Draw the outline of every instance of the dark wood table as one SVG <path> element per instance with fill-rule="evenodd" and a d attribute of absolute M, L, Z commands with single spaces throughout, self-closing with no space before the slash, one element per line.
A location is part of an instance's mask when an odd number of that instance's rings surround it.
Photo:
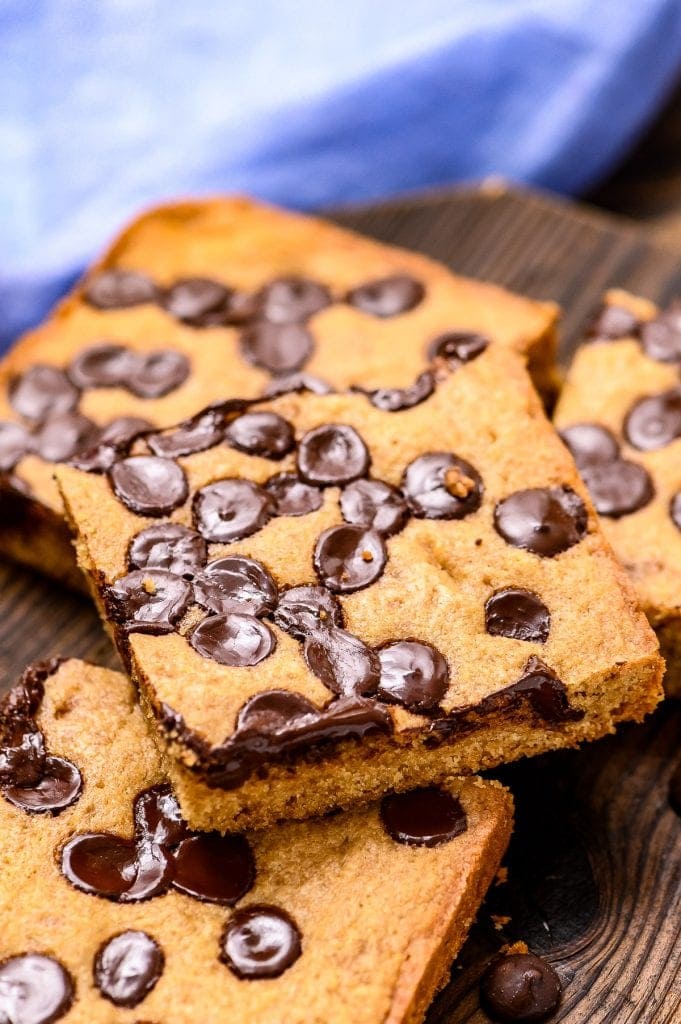
<path fill-rule="evenodd" d="M 458 1024 L 488 1020 L 478 1007 L 477 980 L 490 954 L 504 942 L 523 940 L 553 963 L 565 983 L 564 1002 L 554 1021 L 581 1024 L 681 1024 L 681 821 L 667 805 L 668 775 L 681 758 L 681 707 L 668 702 L 645 725 L 625 727 L 617 735 L 575 751 L 558 753 L 514 765 L 498 774 L 513 788 L 517 802 L 517 828 L 507 860 L 509 881 L 492 889 L 450 980 L 429 1013 L 428 1024 Z M 618 284 L 662 301 L 681 291 L 681 266 L 672 250 L 658 249 L 633 225 L 593 211 L 489 183 L 486 187 L 337 213 L 335 219 L 384 240 L 418 249 L 444 260 L 457 271 L 499 282 L 531 296 L 557 299 L 565 308 L 562 355 L 566 359 L 605 286 Z M 0 674 L 8 685 L 29 661 L 59 653 L 116 666 L 116 658 L 88 601 L 22 570 L 0 564 Z"/>

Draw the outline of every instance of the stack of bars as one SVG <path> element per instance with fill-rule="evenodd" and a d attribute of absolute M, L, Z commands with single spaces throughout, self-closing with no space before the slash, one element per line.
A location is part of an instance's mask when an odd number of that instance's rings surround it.
<path fill-rule="evenodd" d="M 610 543 L 632 571 L 646 611 L 663 639 L 674 648 L 677 601 L 656 539 L 658 498 L 608 511 L 646 481 L 681 522 L 665 483 L 649 481 L 659 468 L 643 413 L 629 412 L 624 440 L 619 433 L 640 351 L 655 311 L 626 298 L 605 314 L 598 336 L 616 337 L 610 324 L 629 309 L 620 376 L 607 370 L 617 404 L 581 385 L 599 374 L 578 369 L 558 413 L 566 441 L 607 519 L 602 527 L 574 459 L 547 419 L 540 399 L 553 388 L 556 308 L 460 278 L 421 256 L 382 246 L 323 223 L 237 199 L 161 207 L 135 222 L 44 325 L 17 344 L 0 369 L 1 551 L 91 591 L 128 676 L 71 660 L 32 666 L 0 706 L 1 907 L 12 926 L 0 935 L 0 1019 L 45 1024 L 54 1021 L 253 1022 L 257 1024 L 401 1024 L 421 1021 L 448 972 L 503 857 L 512 827 L 512 796 L 478 770 L 607 735 L 621 721 L 640 721 L 660 700 L 663 665 L 656 638 Z M 510 950 L 491 962 L 482 994 L 492 1020 L 541 1020 L 558 1007 L 562 984 L 551 967 L 527 951 Z M 681 400 L 660 353 L 645 370 L 681 437 Z M 650 552 L 632 541 L 643 515 L 649 517 Z M 615 359 L 610 345 L 589 347 L 586 359 Z"/>

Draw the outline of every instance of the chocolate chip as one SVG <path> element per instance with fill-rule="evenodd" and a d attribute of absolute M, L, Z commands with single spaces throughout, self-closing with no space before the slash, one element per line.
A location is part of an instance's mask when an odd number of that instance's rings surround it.
<path fill-rule="evenodd" d="M 286 690 L 271 690 L 258 692 L 244 704 L 238 713 L 236 733 L 274 734 L 289 727 L 298 720 L 305 720 L 319 713 L 319 709 L 301 694 Z"/>
<path fill-rule="evenodd" d="M 215 832 L 207 832 L 193 835 L 181 842 L 174 853 L 175 867 L 175 876 L 172 883 L 174 888 L 201 901 L 232 906 L 252 888 L 255 880 L 255 862 L 250 845 L 244 836 L 235 834 L 225 835 Z"/>
<path fill-rule="evenodd" d="M 431 646 L 419 641 L 405 640 L 389 643 L 378 650 L 380 666 L 380 682 L 378 688 L 378 697 L 392 703 L 398 703 L 415 712 L 431 711 L 437 707 L 446 693 L 449 683 L 449 670 L 447 662 L 440 652 Z"/>
<path fill-rule="evenodd" d="M 673 496 L 670 503 L 670 515 L 672 520 L 678 529 L 681 530 L 681 490 Z"/>
<path fill-rule="evenodd" d="M 171 431 L 148 435 L 147 443 L 154 454 L 166 458 L 175 458 L 196 453 L 212 447 L 222 440 L 224 433 L 224 417 L 221 410 L 209 409 Z"/>
<path fill-rule="evenodd" d="M 113 420 L 101 430 L 93 445 L 79 451 L 68 460 L 71 465 L 86 472 L 108 472 L 116 461 L 121 451 L 126 451 L 134 437 L 150 429 L 151 425 L 148 421 L 138 417 L 120 417 Z"/>
<path fill-rule="evenodd" d="M 89 279 L 84 288 L 84 299 L 90 305 L 103 310 L 129 307 L 157 301 L 158 291 L 152 280 L 143 273 L 118 269 L 111 269 L 97 274 Z"/>
<path fill-rule="evenodd" d="M 580 468 L 595 462 L 609 462 L 618 458 L 620 449 L 619 443 L 610 430 L 596 423 L 579 423 L 566 428 L 560 432 L 561 438 L 570 451 L 576 463 Z"/>
<path fill-rule="evenodd" d="M 2 731 L 2 744 L 0 748 L 0 785 L 25 787 L 37 784 L 42 776 L 45 768 L 46 754 L 44 738 L 33 718 L 8 712 L 7 721 Z"/>
<path fill-rule="evenodd" d="M 213 615 L 203 620 L 193 629 L 188 638 L 192 647 L 202 656 L 231 667 L 251 667 L 268 657 L 275 650 L 276 642 L 274 636 L 268 627 L 251 614 L 231 613 L 226 615 Z"/>
<path fill-rule="evenodd" d="M 333 692 L 340 695 L 366 695 L 374 693 L 379 682 L 380 668 L 379 660 L 375 652 L 356 636 L 332 625 L 327 628 L 317 631 L 307 638 L 304 649 L 305 661 L 312 672 Z"/>
<path fill-rule="evenodd" d="M 624 307 L 613 305 L 604 305 L 588 328 L 588 334 L 597 340 L 602 339 L 613 340 L 635 336 L 638 330 L 639 322 L 633 313 Z"/>
<path fill-rule="evenodd" d="M 490 339 L 484 335 L 473 332 L 463 332 L 451 331 L 438 336 L 428 345 L 427 356 L 429 360 L 442 359 L 454 368 L 473 360 L 483 353 L 490 344 Z"/>
<path fill-rule="evenodd" d="M 34 365 L 21 375 L 11 380 L 8 395 L 10 403 L 16 412 L 30 421 L 41 422 L 49 416 L 55 416 L 72 411 L 79 401 L 80 393 L 62 370 L 50 365 Z"/>
<path fill-rule="evenodd" d="M 544 722 L 551 725 L 580 720 L 584 716 L 583 712 L 570 706 L 565 685 L 551 668 L 541 659 L 533 655 L 525 665 L 522 676 L 516 683 L 512 684 L 499 693 L 488 698 L 492 704 L 496 703 L 500 706 L 506 701 L 510 707 L 519 699 L 527 700 L 534 713 Z"/>
<path fill-rule="evenodd" d="M 129 372 L 125 380 L 125 385 L 134 395 L 146 399 L 159 398 L 180 387 L 190 374 L 190 364 L 188 358 L 182 353 L 172 350 L 158 350 L 147 354 L 137 356 L 134 365 Z"/>
<path fill-rule="evenodd" d="M 263 397 L 270 398 L 293 392 L 308 392 L 319 395 L 331 394 L 333 390 L 329 384 L 319 378 L 303 373 L 292 373 L 277 377 L 268 383 L 263 392 Z"/>
<path fill-rule="evenodd" d="M 404 526 L 409 514 L 406 502 L 401 493 L 389 485 L 377 480 L 360 479 L 346 486 L 341 493 L 340 508 L 346 522 L 368 529 L 373 529 L 386 536 L 396 533 Z"/>
<path fill-rule="evenodd" d="M 300 957 L 302 951 L 300 931 L 291 917 L 280 908 L 269 905 L 252 905 L 236 911 L 224 929 L 220 942 L 220 958 L 238 978 L 250 980 L 279 977 Z"/>
<path fill-rule="evenodd" d="M 114 936 L 100 947 L 95 957 L 93 973 L 94 983 L 104 997 L 117 1006 L 132 1008 L 138 1005 L 156 985 L 164 969 L 165 957 L 157 942 L 145 932 L 129 930 Z"/>
<path fill-rule="evenodd" d="M 495 529 L 508 544 L 544 557 L 552 557 L 568 549 L 579 542 L 587 531 L 587 512 L 581 499 L 569 486 L 544 488 L 534 488 L 516 492 L 497 504 L 494 514 Z"/>
<path fill-rule="evenodd" d="M 195 531 L 179 524 L 169 523 L 162 523 L 147 528 L 136 535 L 131 541 L 128 553 L 128 564 L 131 569 L 142 569 L 149 568 L 165 570 L 178 576 L 191 575 L 197 572 L 205 564 L 207 557 L 207 546 L 205 540 Z"/>
<path fill-rule="evenodd" d="M 373 405 L 382 411 L 395 412 L 411 408 L 424 401 L 433 393 L 435 386 L 435 380 L 431 371 L 423 371 L 413 383 L 403 388 L 382 388 L 367 392 Z"/>
<path fill-rule="evenodd" d="M 343 485 L 364 475 L 369 467 L 369 453 L 363 440 L 353 428 L 345 425 L 325 424 L 306 433 L 299 444 L 297 458 L 298 469 L 301 476 L 307 483 L 323 486 Z"/>
<path fill-rule="evenodd" d="M 137 435 L 151 429 L 152 425 L 149 421 L 141 417 L 123 416 L 112 420 L 106 426 L 102 428 L 99 439 L 99 444 L 110 445 L 114 447 L 125 447 Z"/>
<path fill-rule="evenodd" d="M 492 595 L 485 604 L 485 625 L 487 633 L 494 636 L 501 636 L 517 640 L 539 643 L 545 643 L 549 635 L 551 619 L 549 610 L 541 599 L 534 593 L 522 588 L 505 588 Z"/>
<path fill-rule="evenodd" d="M 0 963 L 0 1019 L 11 1024 L 52 1024 L 67 1013 L 73 1002 L 75 990 L 71 976 L 61 964 L 51 957 L 34 953 L 11 956 Z"/>
<path fill-rule="evenodd" d="M 658 314 L 654 319 L 642 322 L 640 329 L 641 343 L 646 355 L 655 360 L 662 362 L 678 362 L 681 358 L 681 303 L 677 301 L 666 310 Z"/>
<path fill-rule="evenodd" d="M 168 853 L 159 845 L 148 842 L 139 842 L 109 833 L 87 833 L 74 836 L 63 848 L 61 858 L 61 869 L 64 876 L 73 886 L 81 891 L 114 901 L 128 903 L 148 899 L 166 890 L 173 873 L 173 863 Z"/>
<path fill-rule="evenodd" d="M 283 473 L 270 478 L 265 485 L 265 489 L 273 501 L 273 513 L 278 516 L 299 516 L 308 514 L 317 510 L 322 506 L 323 498 L 321 490 L 300 480 L 294 473 Z"/>
<path fill-rule="evenodd" d="M 311 355 L 314 347 L 313 337 L 307 329 L 299 324 L 281 324 L 264 321 L 253 324 L 242 332 L 240 342 L 242 355 L 250 363 L 275 375 L 292 373 L 300 369 Z"/>
<path fill-rule="evenodd" d="M 128 378 L 134 373 L 137 363 L 137 355 L 126 346 L 110 343 L 103 343 L 89 347 L 78 354 L 70 363 L 67 372 L 74 385 L 81 390 L 92 388 L 124 386 Z"/>
<path fill-rule="evenodd" d="M 343 613 L 338 601 L 325 587 L 301 586 L 284 591 L 280 596 L 277 608 L 274 614 L 274 621 L 279 628 L 302 640 L 322 629 L 333 627 L 341 629 L 343 625 Z"/>
<path fill-rule="evenodd" d="M 459 800 L 448 792 L 434 787 L 414 789 L 406 793 L 386 795 L 381 801 L 380 814 L 383 825 L 390 836 L 396 841 L 408 845 L 432 847 L 450 841 L 467 830 L 467 817 Z"/>
<path fill-rule="evenodd" d="M 480 507 L 483 489 L 481 477 L 470 463 L 450 453 L 436 452 L 420 456 L 409 464 L 404 473 L 402 487 L 409 505 L 414 515 L 420 518 L 439 519 L 459 519 L 475 511 Z"/>
<path fill-rule="evenodd" d="M 186 500 L 188 492 L 188 483 L 184 472 L 178 464 L 167 458 L 139 455 L 126 458 L 114 464 L 109 473 L 114 493 L 134 513 L 145 516 L 158 516 L 167 515 Z"/>
<path fill-rule="evenodd" d="M 24 427 L 17 423 L 6 421 L 0 421 L 0 473 L 10 472 L 23 457 L 31 450 L 31 439 Z"/>
<path fill-rule="evenodd" d="M 219 615 L 225 615 L 235 612 L 258 616 L 272 611 L 276 603 L 278 594 L 276 585 L 270 574 L 260 562 L 241 556 L 228 556 L 209 563 L 201 574 L 194 580 L 194 590 L 195 600 L 203 607 Z"/>
<path fill-rule="evenodd" d="M 163 295 L 162 305 L 171 316 L 193 327 L 202 327 L 221 326 L 229 322 L 229 315 L 231 291 L 217 281 L 202 277 L 193 277 L 177 280 Z"/>
<path fill-rule="evenodd" d="M 322 309 L 330 305 L 332 301 L 329 290 L 317 282 L 304 278 L 291 276 L 275 279 L 263 287 L 257 294 L 255 300 L 259 315 L 262 319 L 274 323 L 288 324 L 304 322 Z"/>
<path fill-rule="evenodd" d="M 584 481 L 588 488 L 596 510 L 601 515 L 617 518 L 630 514 L 642 508 L 652 500 L 655 492 L 651 478 L 647 470 L 641 465 L 628 460 L 617 459 L 610 462 L 594 463 L 581 467 L 580 471 Z"/>
<path fill-rule="evenodd" d="M 197 491 L 194 499 L 193 508 L 194 519 L 198 530 L 209 541 L 223 543 L 239 540 L 256 532 L 266 524 L 272 512 L 272 504 L 270 496 L 262 488 L 248 480 L 232 479 L 224 479 L 208 485 Z"/>
<path fill-rule="evenodd" d="M 421 302 L 425 295 L 424 286 L 411 276 L 404 274 L 397 274 L 385 278 L 372 281 L 351 290 L 346 297 L 346 301 L 351 305 L 375 317 L 384 318 L 392 317 L 411 310 Z"/>
<path fill-rule="evenodd" d="M 91 420 L 76 412 L 68 412 L 52 416 L 40 425 L 33 437 L 33 446 L 36 453 L 46 461 L 57 463 L 67 461 L 82 452 L 86 452 L 96 444 L 99 438 L 99 430 Z"/>
<path fill-rule="evenodd" d="M 559 977 L 550 965 L 532 953 L 515 953 L 502 956 L 492 961 L 483 975 L 480 984 L 481 1000 L 484 1010 L 495 1021 L 505 1024 L 516 1022 L 540 1022 L 553 1014 L 560 1004 L 562 987 Z"/>
<path fill-rule="evenodd" d="M 134 571 L 118 580 L 106 589 L 105 598 L 107 613 L 114 623 L 120 626 L 127 632 L 141 632 L 153 635 L 159 635 L 171 632 L 192 603 L 192 586 L 179 576 L 165 570 L 144 568 Z"/>
<path fill-rule="evenodd" d="M 139 793 L 135 799 L 133 807 L 136 841 L 149 842 L 159 845 L 175 846 L 190 833 L 181 813 L 179 806 L 170 786 L 166 784 L 158 784 Z"/>
<path fill-rule="evenodd" d="M 316 543 L 314 554 L 314 567 L 323 584 L 331 590 L 340 593 L 350 593 L 370 585 L 382 574 L 387 560 L 387 553 L 382 536 L 375 531 L 349 525 L 333 527 L 323 532 Z"/>
<path fill-rule="evenodd" d="M 633 447 L 645 451 L 663 448 L 681 436 L 681 389 L 672 389 L 663 393 L 646 397 L 633 404 L 625 419 L 624 428 L 625 437 Z"/>
<path fill-rule="evenodd" d="M 48 813 L 55 815 L 76 802 L 81 794 L 83 785 L 82 777 L 77 767 L 70 761 L 64 758 L 48 756 L 44 762 L 44 767 L 39 781 L 30 786 L 8 785 L 3 787 L 3 796 L 13 805 L 29 813 Z"/>
<path fill-rule="evenodd" d="M 292 449 L 295 443 L 294 431 L 290 423 L 278 414 L 267 412 L 254 412 L 243 414 L 232 421 L 225 431 L 226 442 L 241 451 L 271 459 L 280 459 Z"/>

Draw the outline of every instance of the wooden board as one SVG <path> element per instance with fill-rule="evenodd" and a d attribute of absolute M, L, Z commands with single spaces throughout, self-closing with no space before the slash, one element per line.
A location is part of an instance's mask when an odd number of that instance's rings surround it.
<path fill-rule="evenodd" d="M 681 758 L 681 706 L 668 703 L 643 726 L 623 728 L 619 734 L 578 751 L 554 754 L 506 768 L 500 775 L 513 789 L 517 800 L 517 829 L 508 858 L 509 882 L 493 889 L 447 986 L 430 1010 L 427 1024 L 483 1024 L 488 1019 L 478 1007 L 477 982 L 485 963 L 502 942 L 523 940 L 553 963 L 566 985 L 563 1004 L 554 1021 L 578 1024 L 681 1024 L 681 819 L 668 808 L 666 790 L 671 770 Z M 533 297 L 557 299 L 566 309 L 562 354 L 567 357 L 604 287 L 621 285 L 662 302 L 681 291 L 681 265 L 671 252 L 656 249 L 629 223 L 543 197 L 508 191 L 498 185 L 336 213 L 337 220 L 381 239 L 423 251 L 444 261 L 459 272 L 496 281 Z M 0 565 L 0 678 L 9 685 L 28 661 L 60 653 L 115 666 L 117 661 L 88 602 L 21 570 Z"/>

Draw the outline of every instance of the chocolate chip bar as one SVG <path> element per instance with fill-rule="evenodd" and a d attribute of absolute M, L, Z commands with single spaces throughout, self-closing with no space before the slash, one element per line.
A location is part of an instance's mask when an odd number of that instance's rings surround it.
<path fill-rule="evenodd" d="M 538 386 L 549 390 L 552 384 L 556 307 L 526 300 L 493 286 L 457 277 L 428 259 L 364 239 L 326 223 L 266 207 L 241 198 L 165 205 L 145 214 L 128 229 L 47 322 L 19 342 L 0 368 L 0 552 L 72 582 L 78 582 L 53 476 L 53 466 L 98 441 L 123 441 L 143 425 L 168 425 L 193 414 L 211 402 L 236 396 L 249 398 L 301 386 L 313 388 L 362 386 L 379 405 L 408 405 L 433 390 L 430 364 L 436 355 L 464 360 L 492 340 L 527 357 Z"/>
<path fill-rule="evenodd" d="M 658 635 L 667 664 L 666 691 L 681 695 L 681 430 L 681 308 L 677 302 L 662 311 L 652 303 L 620 291 L 610 291 L 588 331 L 588 338 L 575 355 L 556 414 L 556 425 L 575 458 L 602 520 L 603 530 L 634 583 L 642 605 Z"/>
<path fill-rule="evenodd" d="M 224 402 L 174 428 L 144 434 L 126 448 L 103 445 L 57 472 L 67 514 L 77 534 L 78 558 L 141 697 L 184 813 L 193 828 L 261 827 L 281 818 L 300 818 L 398 790 L 604 735 L 620 720 L 640 719 L 659 701 L 662 666 L 656 642 L 626 576 L 612 556 L 571 458 L 548 423 L 526 372 L 513 354 L 489 348 L 464 364 L 440 362 L 431 396 L 399 412 L 376 406 L 367 393 L 289 393 L 264 402 Z"/>
<path fill-rule="evenodd" d="M 493 877 L 511 833 L 511 796 L 497 784 L 471 779 L 383 800 L 380 804 L 320 821 L 283 826 L 258 835 L 193 833 L 184 821 L 126 677 L 76 661 L 34 666 L 0 703 L 0 814 L 2 878 L 0 885 L 0 1019 L 17 1024 L 135 1021 L 219 1024 L 228 1020 L 270 1024 L 417 1024 L 448 971 Z"/>

